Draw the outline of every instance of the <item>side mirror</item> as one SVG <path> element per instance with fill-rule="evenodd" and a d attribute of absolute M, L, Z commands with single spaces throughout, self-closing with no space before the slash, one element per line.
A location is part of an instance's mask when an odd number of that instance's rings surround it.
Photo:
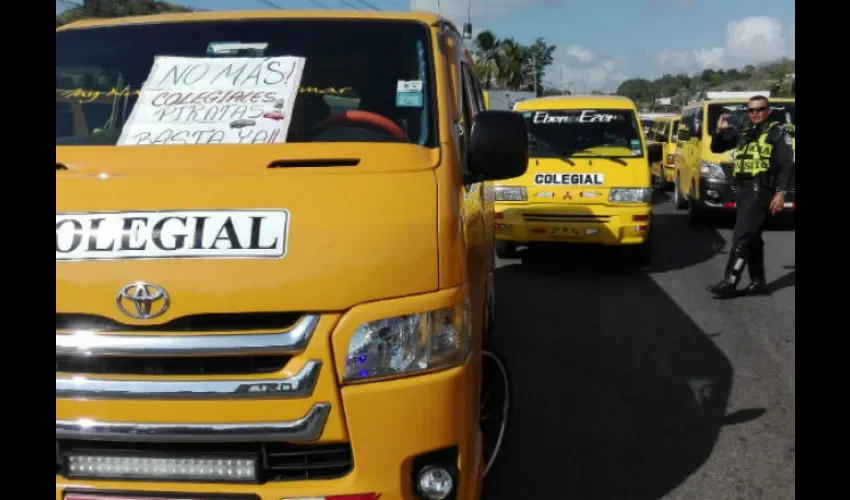
<path fill-rule="evenodd" d="M 678 141 L 683 141 L 681 142 L 687 141 L 690 139 L 690 135 L 689 131 L 686 126 L 681 126 L 677 132 L 677 135 Z"/>
<path fill-rule="evenodd" d="M 468 169 L 472 175 L 465 182 L 478 182 L 508 179 L 524 175 L 527 169 L 529 157 L 527 127 L 521 114 L 513 111 L 499 110 L 480 111 L 473 121 L 468 144 Z"/>
<path fill-rule="evenodd" d="M 653 164 L 661 162 L 663 155 L 662 143 L 652 143 L 647 146 L 648 156 L 648 160 L 650 164 Z"/>

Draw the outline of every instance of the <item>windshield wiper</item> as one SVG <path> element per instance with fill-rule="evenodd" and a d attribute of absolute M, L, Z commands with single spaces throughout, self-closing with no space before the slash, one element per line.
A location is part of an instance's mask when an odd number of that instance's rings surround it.
<path fill-rule="evenodd" d="M 587 148 L 580 150 L 569 151 L 563 154 L 563 158 L 568 158 L 573 155 L 577 153 L 582 153 L 588 151 L 592 149 L 603 147 L 624 147 L 624 146 L 612 144 L 602 144 L 604 145 L 594 146 L 590 148 Z M 604 158 L 624 166 L 628 165 L 626 161 L 619 157 L 616 157 L 604 155 L 597 155 L 593 157 Z"/>
<path fill-rule="evenodd" d="M 625 160 L 619 157 L 601 156 L 599 156 L 599 158 L 603 158 L 614 162 L 624 166 L 627 166 L 628 164 Z"/>
<path fill-rule="evenodd" d="M 555 154 L 554 157 L 567 163 L 572 166 L 575 166 L 575 162 L 568 157 L 570 156 L 565 155 L 561 155 Z"/>

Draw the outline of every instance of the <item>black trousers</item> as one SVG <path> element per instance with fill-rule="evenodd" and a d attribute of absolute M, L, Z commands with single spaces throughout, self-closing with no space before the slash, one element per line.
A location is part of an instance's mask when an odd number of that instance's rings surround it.
<path fill-rule="evenodd" d="M 733 245 L 727 270 L 727 275 L 734 274 L 734 278 L 739 278 L 744 266 L 748 265 L 750 279 L 755 280 L 764 280 L 764 244 L 762 233 L 770 216 L 769 206 L 774 194 L 773 190 L 763 189 L 752 181 L 748 182 L 738 182 L 736 198 L 736 219 L 733 236 Z"/>

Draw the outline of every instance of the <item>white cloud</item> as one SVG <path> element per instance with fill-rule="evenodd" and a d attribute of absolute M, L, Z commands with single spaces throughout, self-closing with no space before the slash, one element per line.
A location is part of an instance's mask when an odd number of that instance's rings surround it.
<path fill-rule="evenodd" d="M 545 77 L 547 86 L 559 86 L 563 85 L 573 93 L 588 93 L 593 90 L 600 90 L 606 92 L 613 92 L 622 80 L 627 79 L 626 62 L 623 58 L 610 57 L 578 45 L 571 45 L 563 47 L 557 47 L 553 55 L 553 64 L 547 69 Z"/>
<path fill-rule="evenodd" d="M 755 16 L 731 21 L 727 25 L 724 43 L 722 47 L 684 51 L 663 51 L 656 56 L 657 67 L 663 73 L 693 73 L 708 69 L 732 68 L 775 60 L 784 57 L 794 58 L 795 54 L 794 46 L 795 30 L 795 22 L 786 31 L 778 19 L 766 16 Z"/>

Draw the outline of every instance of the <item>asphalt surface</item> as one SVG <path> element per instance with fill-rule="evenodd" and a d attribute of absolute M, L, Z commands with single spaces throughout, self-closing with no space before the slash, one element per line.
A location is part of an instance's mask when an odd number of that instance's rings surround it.
<path fill-rule="evenodd" d="M 703 289 L 721 278 L 731 235 L 731 221 L 718 220 L 719 229 L 688 227 L 684 213 L 665 200 L 654 206 L 654 261 L 650 272 L 627 268 L 615 254 L 594 249 L 566 249 L 524 255 L 522 259 L 499 261 L 497 273 L 497 325 L 492 346 L 505 358 L 512 381 L 512 412 L 503 450 L 485 482 L 484 500 L 532 499 L 575 500 L 782 500 L 795 498 L 795 234 L 792 223 L 778 223 L 765 234 L 767 272 L 773 291 L 771 296 L 717 300 Z"/>

